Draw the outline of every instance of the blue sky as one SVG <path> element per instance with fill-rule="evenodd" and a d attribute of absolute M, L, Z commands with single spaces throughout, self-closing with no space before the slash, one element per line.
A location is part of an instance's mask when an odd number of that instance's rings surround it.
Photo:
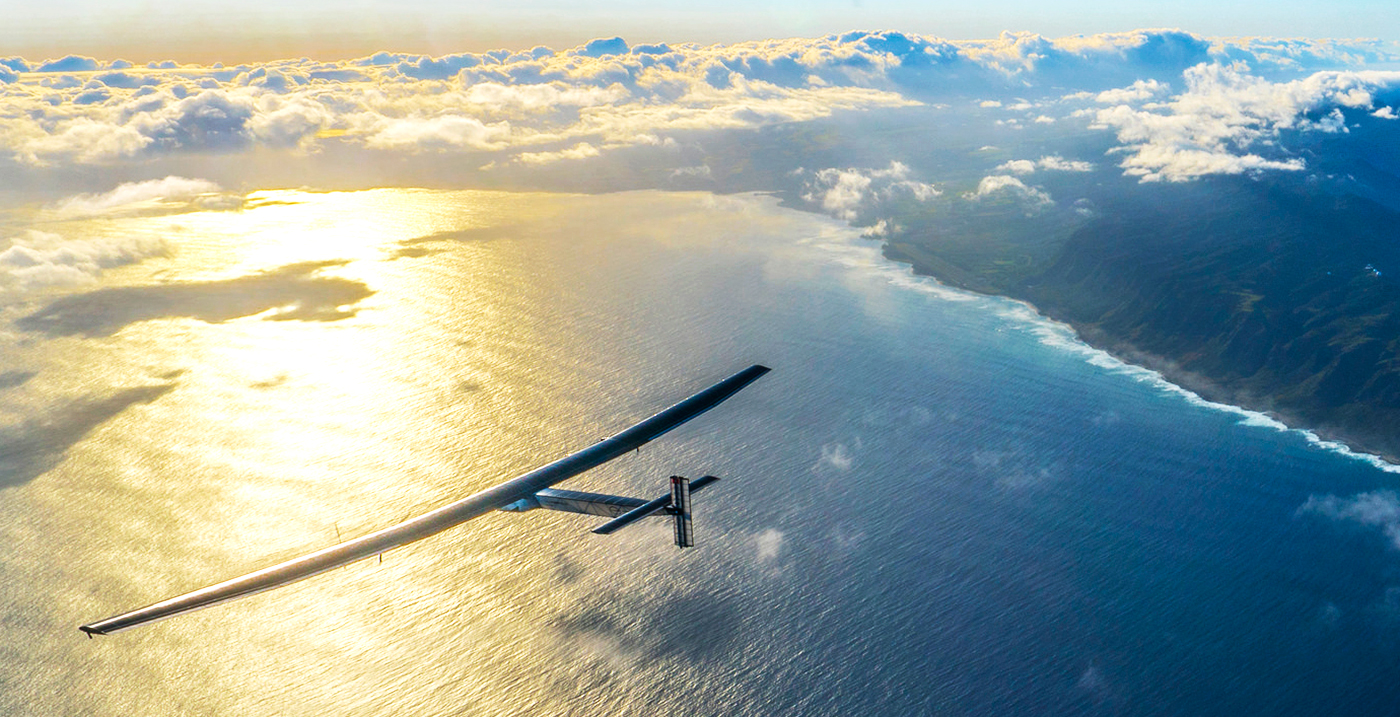
<path fill-rule="evenodd" d="M 304 55 L 330 60 L 385 49 L 433 54 L 546 45 L 558 48 L 574 46 L 594 37 L 620 35 L 632 42 L 720 42 L 789 37 L 811 37 L 854 29 L 891 29 L 957 39 L 993 37 L 1003 30 L 1025 30 L 1053 36 L 1175 26 L 1207 36 L 1360 37 L 1400 40 L 1400 25 L 1391 3 L 1378 0 L 1345 0 L 1329 3 L 1286 0 L 1273 3 L 1127 0 L 1110 4 L 1077 0 L 1049 3 L 1026 0 L 986 0 L 970 3 L 893 0 L 789 0 L 761 3 L 727 0 L 708 2 L 604 0 L 583 3 L 548 0 L 446 4 L 424 0 L 361 0 L 294 2 L 271 0 L 158 2 L 153 0 L 56 0 L 52 2 L 13 4 L 0 31 L 0 42 L 9 52 L 33 58 L 77 52 L 107 58 L 248 61 Z"/>

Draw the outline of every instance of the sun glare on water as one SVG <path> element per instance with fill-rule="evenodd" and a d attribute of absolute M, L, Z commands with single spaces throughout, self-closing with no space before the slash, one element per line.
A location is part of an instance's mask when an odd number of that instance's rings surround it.
<path fill-rule="evenodd" d="M 505 287 L 480 285 L 501 271 L 450 233 L 474 229 L 477 216 L 493 221 L 490 197 L 386 190 L 355 193 L 255 192 L 241 209 L 59 221 L 51 228 L 68 237 L 150 236 L 164 245 L 159 257 L 108 271 L 84 302 L 50 309 L 34 327 L 53 336 L 41 350 L 67 370 L 43 372 L 51 395 L 117 391 L 109 410 L 129 409 L 78 444 L 47 482 L 68 486 L 58 499 L 102 520 L 100 528 L 62 543 L 76 573 L 99 577 L 94 594 L 74 597 L 69 615 L 129 608 L 390 524 L 500 479 L 512 466 L 472 464 L 473 457 L 499 456 L 502 425 L 528 433 L 538 419 L 527 404 L 492 405 L 491 393 L 475 389 L 509 380 L 513 361 L 487 356 L 491 337 L 511 334 L 511 328 L 490 323 L 502 313 L 488 305 Z M 458 560 L 480 565 L 482 574 L 425 572 L 412 547 L 379 564 L 350 566 L 342 577 L 296 585 L 274 599 L 253 599 L 176 620 L 88 653 L 86 660 L 114 660 L 102 669 L 121 671 L 122 652 L 141 643 L 183 644 L 163 655 L 197 655 L 201 638 L 232 626 L 257 648 L 209 665 L 172 657 L 143 665 L 154 688 L 208 697 L 210 689 L 242 701 L 261 694 L 260 704 L 227 707 L 276 710 L 279 698 L 339 711 L 341 695 L 310 694 L 294 675 L 340 663 L 344 685 L 379 684 L 387 663 L 409 659 L 415 614 L 444 603 L 471 606 L 482 618 L 508 610 L 491 574 L 506 567 L 489 549 L 490 520 L 452 542 Z M 281 667 L 275 675 L 251 668 L 263 659 Z M 108 321 L 92 320 L 97 305 L 107 308 Z"/>
<path fill-rule="evenodd" d="M 358 192 L 259 191 L 205 210 L 147 204 L 87 217 L 50 211 L 43 230 L 110 259 L 89 283 L 40 285 L 28 300 L 7 305 L 21 332 L 5 339 L 7 365 L 33 368 L 29 383 L 2 396 L 17 431 L 39 428 L 28 416 L 51 415 L 42 433 L 56 443 L 5 476 L 21 499 L 1 509 L 11 518 L 9 567 L 51 587 L 12 595 L 57 594 L 62 607 L 36 608 L 29 630 L 48 635 L 373 531 L 482 489 L 587 445 L 695 389 L 691 364 L 641 380 L 625 368 L 644 358 L 665 367 L 679 354 L 703 364 L 708 337 L 659 340 L 614 317 L 647 312 L 627 290 L 667 291 L 654 261 L 633 258 L 638 242 L 670 254 L 701 236 L 733 237 L 742 225 L 785 231 L 759 202 L 658 195 L 608 197 L 382 189 Z M 469 699 L 474 714 L 512 714 L 575 694 L 509 689 L 507 675 L 546 667 L 583 680 L 601 668 L 619 681 L 612 699 L 630 701 L 661 688 L 657 672 L 636 668 L 639 648 L 560 638 L 559 621 L 640 577 L 667 545 L 646 531 L 601 545 L 582 540 L 588 525 L 569 523 L 567 547 L 555 543 L 560 517 L 487 515 L 464 528 L 300 584 L 89 644 L 63 642 L 47 684 L 76 703 L 101 703 L 112 713 L 145 711 L 153 693 L 213 713 L 381 713 L 375 695 L 391 685 L 399 710 Z M 664 472 L 645 454 L 600 470 L 613 492 Z M 574 560 L 611 554 L 584 583 Z M 643 580 L 629 589 L 637 595 L 668 587 Z M 56 564 L 59 574 L 33 574 Z"/>

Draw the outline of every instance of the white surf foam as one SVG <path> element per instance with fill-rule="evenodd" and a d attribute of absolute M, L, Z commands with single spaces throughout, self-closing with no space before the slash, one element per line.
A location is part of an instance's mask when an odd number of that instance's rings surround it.
<path fill-rule="evenodd" d="M 990 297 L 947 286 L 930 277 L 915 274 L 911 266 L 886 259 L 872 240 L 859 236 L 858 230 L 824 232 L 808 240 L 810 244 L 828 253 L 833 260 L 843 267 L 873 273 L 895 287 L 915 291 L 941 300 L 963 302 L 982 301 L 1011 325 L 1028 331 L 1044 345 L 1080 356 L 1091 365 L 1148 385 L 1166 394 L 1178 397 L 1195 406 L 1236 416 L 1240 425 L 1298 435 L 1315 448 L 1366 463 L 1385 472 L 1400 474 L 1400 466 L 1375 455 L 1354 450 L 1342 442 L 1324 439 L 1309 429 L 1292 427 L 1265 413 L 1205 399 L 1198 394 L 1171 382 L 1157 371 L 1129 363 L 1107 352 L 1084 343 L 1070 326 L 1041 315 L 1028 303 L 1003 297 Z"/>
<path fill-rule="evenodd" d="M 1316 448 L 1367 463 L 1383 471 L 1400 474 L 1400 466 L 1372 454 L 1356 451 L 1340 441 L 1326 440 L 1309 429 L 1292 427 L 1265 413 L 1233 405 L 1208 400 L 1196 393 L 1171 382 L 1157 371 L 1129 363 L 1103 350 L 1091 346 L 1082 341 L 1070 326 L 1050 319 L 1038 313 L 1028 304 L 1008 299 L 1001 299 L 1011 305 L 999 311 L 1005 319 L 1022 325 L 1039 338 L 1042 344 L 1081 355 L 1090 364 L 1150 385 L 1162 392 L 1180 397 L 1193 405 L 1237 416 L 1239 425 L 1298 435 Z"/>

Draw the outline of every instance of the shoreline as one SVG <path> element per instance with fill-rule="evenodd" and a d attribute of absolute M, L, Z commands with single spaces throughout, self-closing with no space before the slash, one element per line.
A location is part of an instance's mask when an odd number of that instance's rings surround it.
<path fill-rule="evenodd" d="M 1382 446 L 1374 446 L 1347 433 L 1344 429 L 1315 425 L 1297 416 L 1268 405 L 1270 401 L 1225 388 L 1207 376 L 1181 369 L 1172 359 L 1139 350 L 1130 343 L 1110 337 L 1098 330 L 1087 331 L 1080 324 L 1057 317 L 1026 301 L 1028 305 L 1040 316 L 1069 328 L 1077 339 L 1093 349 L 1100 351 L 1127 365 L 1153 372 L 1175 387 L 1211 404 L 1263 416 L 1287 430 L 1306 434 L 1311 442 L 1338 446 L 1353 454 L 1372 457 L 1387 465 L 1390 472 L 1400 472 L 1400 455 Z M 1103 341 L 1096 340 L 1087 334 L 1095 334 L 1105 337 Z M 1025 301 L 1016 297 L 1004 296 L 1017 301 Z"/>
<path fill-rule="evenodd" d="M 1367 461 L 1386 472 L 1400 473 L 1400 450 L 1372 444 L 1333 426 L 1313 425 L 1297 416 L 1270 405 L 1271 401 L 1228 389 L 1210 377 L 1182 369 L 1173 359 L 1139 350 L 1129 342 L 1110 336 L 1093 326 L 1074 321 L 1022 297 L 973 289 L 922 267 L 911 260 L 890 256 L 887 242 L 881 241 L 881 255 L 891 263 L 908 268 L 914 276 L 933 280 L 941 286 L 979 296 L 1013 301 L 1023 305 L 1038 317 L 1067 329 L 1074 339 L 1090 349 L 1101 352 L 1123 365 L 1152 373 L 1175 389 L 1196 400 L 1224 410 L 1262 416 L 1281 430 L 1301 433 L 1309 442 L 1326 449 L 1339 451 Z"/>

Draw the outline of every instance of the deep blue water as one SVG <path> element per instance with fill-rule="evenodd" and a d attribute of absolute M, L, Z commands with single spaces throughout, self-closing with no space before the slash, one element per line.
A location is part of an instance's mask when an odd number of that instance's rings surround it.
<path fill-rule="evenodd" d="M 961 303 L 896 279 L 898 270 L 841 267 L 807 280 L 800 295 L 773 281 L 709 300 L 711 336 L 732 325 L 733 343 L 776 369 L 759 390 L 763 406 L 760 446 L 746 452 L 744 473 L 700 520 L 738 534 L 767 526 L 782 533 L 782 546 L 761 594 L 731 585 L 732 609 L 746 615 L 745 682 L 770 713 L 839 714 L 1387 715 L 1400 714 L 1400 553 L 1380 527 L 1301 508 L 1314 496 L 1351 496 L 1394 488 L 1396 475 L 1240 412 L 1208 406 L 1132 367 L 1115 366 L 1011 302 L 982 298 Z M 693 258 L 676 268 L 678 285 L 700 264 Z M 695 295 L 683 295 L 672 309 L 680 314 Z"/>

